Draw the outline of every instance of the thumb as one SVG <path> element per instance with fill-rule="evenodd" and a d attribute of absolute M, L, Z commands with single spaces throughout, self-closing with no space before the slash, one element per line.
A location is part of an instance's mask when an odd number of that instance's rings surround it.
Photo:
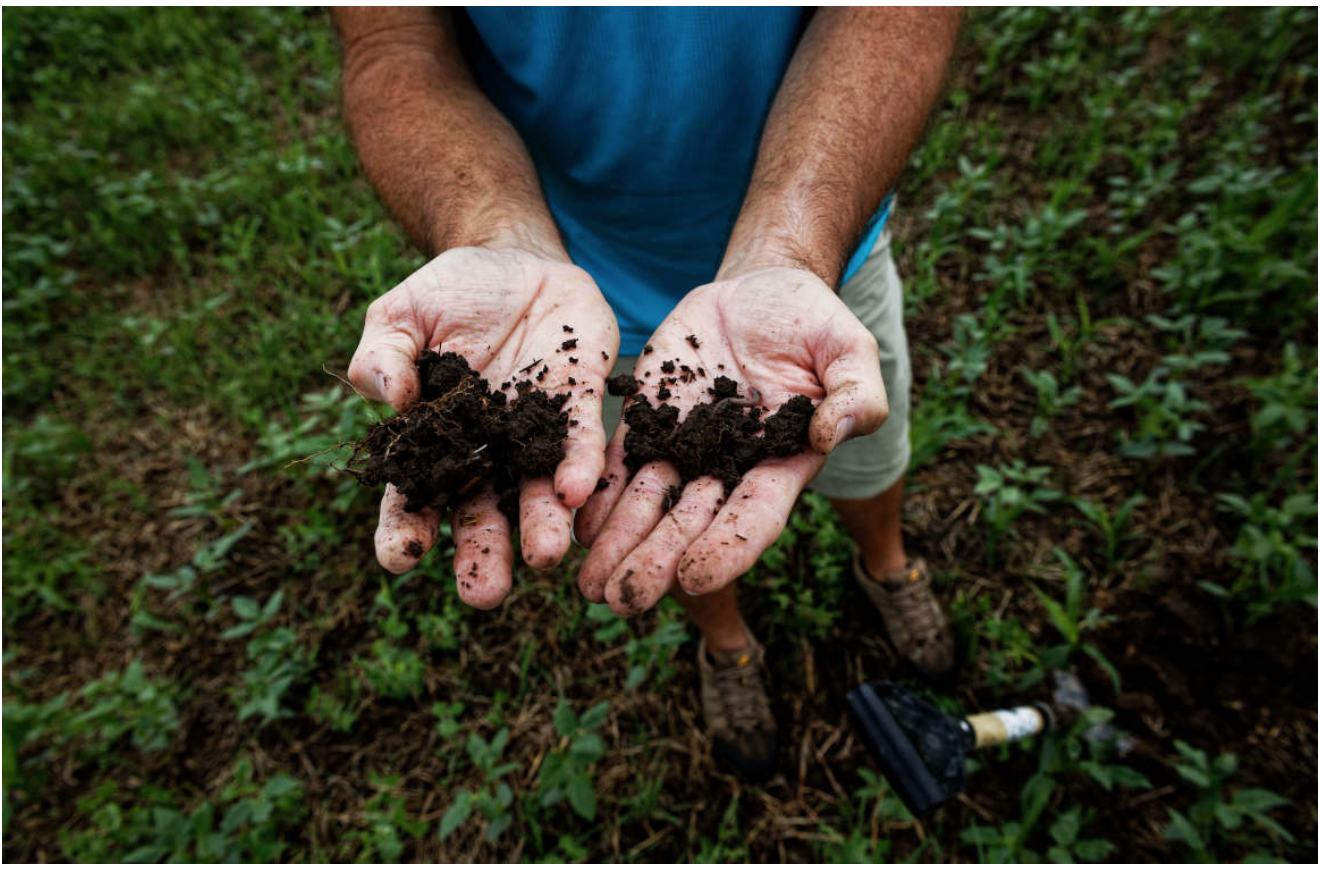
<path fill-rule="evenodd" d="M 373 400 L 387 403 L 400 413 L 419 398 L 421 392 L 415 363 L 423 348 L 423 341 L 413 333 L 388 321 L 381 313 L 379 300 L 369 307 L 362 337 L 348 369 L 349 380 L 365 396 Z"/>
<path fill-rule="evenodd" d="M 826 395 L 813 414 L 809 431 L 811 447 L 819 453 L 827 454 L 851 437 L 870 434 L 880 428 L 887 418 L 889 411 L 887 395 L 883 382 L 875 340 L 867 333 L 864 339 L 852 343 L 831 361 L 820 376 Z"/>

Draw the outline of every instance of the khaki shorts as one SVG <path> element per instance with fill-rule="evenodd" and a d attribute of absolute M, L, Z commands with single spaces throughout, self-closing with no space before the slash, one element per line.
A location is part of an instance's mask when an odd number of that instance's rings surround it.
<path fill-rule="evenodd" d="M 884 425 L 873 434 L 849 440 L 830 454 L 821 473 L 811 482 L 810 489 L 830 498 L 865 499 L 885 491 L 902 477 L 910 460 L 909 423 L 911 368 L 903 319 L 902 285 L 891 253 L 891 236 L 887 228 L 878 239 L 870 255 L 856 274 L 841 287 L 840 297 L 878 341 L 882 376 L 888 396 L 889 416 Z M 611 436 L 621 416 L 623 398 L 606 395 L 603 406 L 603 423 Z M 617 359 L 612 375 L 631 374 L 637 361 L 637 356 L 624 356 Z"/>

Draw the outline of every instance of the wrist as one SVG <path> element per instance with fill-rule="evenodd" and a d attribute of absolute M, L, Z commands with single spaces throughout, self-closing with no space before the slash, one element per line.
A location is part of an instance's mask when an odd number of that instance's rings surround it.
<path fill-rule="evenodd" d="M 758 210 L 745 208 L 734 229 L 717 275 L 717 280 L 729 279 L 752 271 L 769 268 L 789 268 L 811 272 L 830 288 L 836 287 L 841 276 L 846 256 L 844 234 L 833 221 L 794 204 L 788 199 L 775 198 L 779 201 L 773 215 L 758 214 Z"/>
<path fill-rule="evenodd" d="M 732 279 L 752 272 L 773 268 L 785 268 L 810 272 L 831 288 L 836 284 L 840 270 L 815 258 L 796 241 L 769 236 L 764 236 L 736 249 L 731 247 L 726 253 L 716 276 L 716 281 Z"/>
<path fill-rule="evenodd" d="M 459 223 L 431 234 L 433 254 L 459 247 L 475 247 L 491 249 L 514 249 L 527 252 L 546 259 L 567 263 L 571 262 L 557 227 L 548 211 L 527 210 L 519 211 L 495 207 L 474 209 Z"/>

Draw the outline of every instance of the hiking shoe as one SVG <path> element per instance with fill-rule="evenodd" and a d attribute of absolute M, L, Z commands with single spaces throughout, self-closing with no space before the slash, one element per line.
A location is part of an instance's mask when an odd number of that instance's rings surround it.
<path fill-rule="evenodd" d="M 911 560 L 905 569 L 891 573 L 881 582 L 873 578 L 863 564 L 860 550 L 854 545 L 853 571 L 857 580 L 880 613 L 891 641 L 900 655 L 912 663 L 925 678 L 935 681 L 946 679 L 952 675 L 955 663 L 953 637 L 947 617 L 931 590 L 931 577 L 924 559 Z"/>
<path fill-rule="evenodd" d="M 768 778 L 776 768 L 778 749 L 777 727 L 769 704 L 762 675 L 764 668 L 764 650 L 753 638 L 745 650 L 716 661 L 711 655 L 703 637 L 698 650 L 701 679 L 701 695 L 706 728 L 713 741 L 715 754 L 746 780 L 759 781 Z"/>

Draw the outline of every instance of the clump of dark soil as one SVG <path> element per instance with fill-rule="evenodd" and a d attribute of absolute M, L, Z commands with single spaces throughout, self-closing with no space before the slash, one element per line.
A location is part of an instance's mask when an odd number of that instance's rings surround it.
<path fill-rule="evenodd" d="M 568 415 L 562 409 L 569 395 L 552 395 L 534 386 L 530 380 L 518 381 L 514 400 L 495 390 L 456 353 L 427 351 L 417 361 L 422 398 L 404 413 L 374 425 L 356 449 L 349 466 L 362 484 L 372 486 L 392 483 L 406 498 L 405 510 L 413 513 L 429 506 L 448 511 L 489 481 L 501 497 L 500 508 L 515 522 L 517 487 L 521 479 L 552 475 L 564 455 L 563 443 L 568 431 Z"/>
<path fill-rule="evenodd" d="M 640 384 L 634 376 L 626 374 L 621 374 L 612 377 L 606 380 L 606 386 L 609 393 L 618 396 L 630 396 L 636 393 L 640 389 Z"/>
<path fill-rule="evenodd" d="M 768 457 L 785 457 L 802 452 L 808 445 L 808 426 L 815 407 L 809 397 L 797 394 L 766 418 L 759 392 L 751 388 L 746 396 L 741 395 L 736 381 L 719 375 L 707 389 L 713 398 L 692 408 L 680 424 L 678 408 L 662 401 L 670 396 L 667 385 L 680 381 L 689 382 L 698 377 L 688 366 L 676 367 L 673 361 L 663 361 L 660 371 L 671 374 L 678 368 L 680 376 L 662 379 L 656 395 L 661 402 L 654 406 L 644 395 L 635 397 L 623 414 L 629 429 L 625 437 L 625 462 L 631 475 L 645 463 L 655 460 L 668 460 L 676 466 L 685 483 L 706 474 L 719 478 L 730 493 L 749 469 Z"/>

